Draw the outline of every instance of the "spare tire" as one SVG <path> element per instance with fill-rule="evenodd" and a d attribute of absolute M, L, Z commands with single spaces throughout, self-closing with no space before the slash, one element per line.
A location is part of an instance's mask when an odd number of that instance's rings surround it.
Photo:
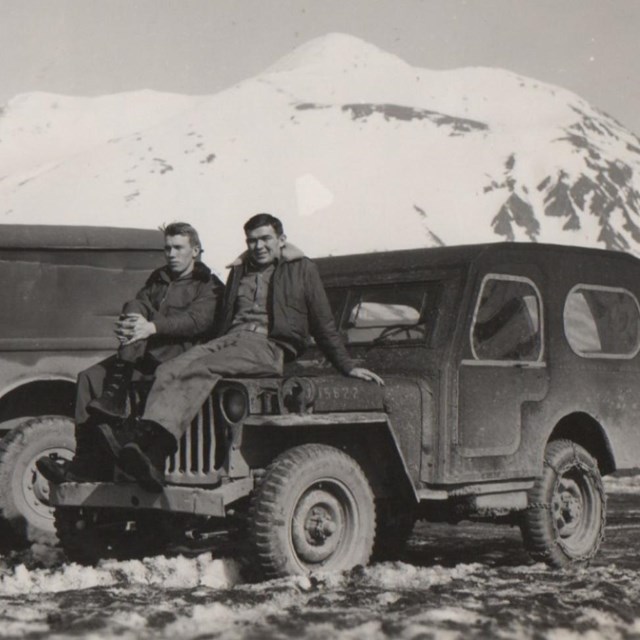
<path fill-rule="evenodd" d="M 74 424 L 70 418 L 62 416 L 44 416 L 26 420 L 6 435 L 0 442 L 0 515 L 9 525 L 15 537 L 15 542 L 21 544 L 36 542 L 55 544 L 57 540 L 54 523 L 53 509 L 49 503 L 49 483 L 37 470 L 35 464 L 40 457 L 48 455 L 69 461 L 73 457 L 75 449 Z"/>

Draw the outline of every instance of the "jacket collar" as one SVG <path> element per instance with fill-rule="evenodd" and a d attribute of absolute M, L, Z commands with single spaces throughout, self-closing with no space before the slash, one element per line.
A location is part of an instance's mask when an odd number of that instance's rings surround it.
<path fill-rule="evenodd" d="M 207 282 L 211 276 L 211 271 L 209 267 L 200 261 L 196 261 L 192 272 L 186 276 L 182 276 L 176 280 L 191 279 Z M 169 268 L 165 266 L 158 269 L 151 274 L 149 280 L 155 280 L 168 282 L 172 281 Z"/>
<path fill-rule="evenodd" d="M 303 252 L 293 244 L 287 243 L 282 250 L 280 262 L 282 263 L 295 261 L 305 257 Z M 248 261 L 249 251 L 245 251 L 237 257 L 234 261 L 227 266 L 227 268 L 232 268 L 240 266 Z"/>

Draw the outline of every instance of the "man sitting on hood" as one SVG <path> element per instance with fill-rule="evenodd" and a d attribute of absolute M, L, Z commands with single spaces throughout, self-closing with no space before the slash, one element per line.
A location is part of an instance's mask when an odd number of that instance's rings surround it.
<path fill-rule="evenodd" d="M 70 464 L 45 455 L 36 462 L 37 468 L 48 481 L 56 483 L 68 481 L 111 480 L 113 475 L 113 462 L 101 446 L 103 438 L 97 426 L 103 423 L 118 424 L 127 416 L 127 400 L 130 381 L 153 373 L 159 364 L 185 352 L 199 341 L 210 339 L 214 332 L 217 302 L 222 296 L 222 283 L 200 259 L 202 249 L 197 230 L 188 223 L 174 222 L 164 228 L 164 248 L 166 265 L 153 271 L 134 299 L 126 303 L 114 330 L 121 344 L 116 354 L 79 373 L 76 389 L 75 416 L 76 453 Z"/>

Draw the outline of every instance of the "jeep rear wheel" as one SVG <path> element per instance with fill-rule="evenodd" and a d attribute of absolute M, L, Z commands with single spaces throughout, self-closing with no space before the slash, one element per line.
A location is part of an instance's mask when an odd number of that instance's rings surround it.
<path fill-rule="evenodd" d="M 53 509 L 49 503 L 49 483 L 36 469 L 35 463 L 41 456 L 50 456 L 64 460 L 71 460 L 75 450 L 74 424 L 69 418 L 61 416 L 49 416 L 29 419 L 12 430 L 0 443 L 0 514 L 9 523 L 18 543 L 41 542 L 54 544 L 56 540 L 53 513 Z"/>
<path fill-rule="evenodd" d="M 250 518 L 251 538 L 258 564 L 264 576 L 270 578 L 321 571 L 342 571 L 368 562 L 372 552 L 375 530 L 375 507 L 371 488 L 360 466 L 348 455 L 330 446 L 307 444 L 285 451 L 270 466 L 252 498 Z"/>
<path fill-rule="evenodd" d="M 524 515 L 521 525 L 525 546 L 532 557 L 556 567 L 586 564 L 595 556 L 604 537 L 606 514 L 606 496 L 597 464 L 590 454 L 581 446 L 567 440 L 556 440 L 546 446 L 543 472 L 529 492 L 528 501 L 529 505 Z"/>

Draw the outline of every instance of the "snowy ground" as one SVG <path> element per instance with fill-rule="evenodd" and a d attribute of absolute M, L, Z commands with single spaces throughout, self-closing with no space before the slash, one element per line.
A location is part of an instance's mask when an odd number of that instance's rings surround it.
<path fill-rule="evenodd" d="M 548 638 L 552 640 L 640 638 L 640 584 L 637 579 L 640 561 L 640 484 L 635 477 L 607 481 L 609 512 L 606 542 L 591 568 L 559 572 L 531 562 L 523 550 L 517 528 L 466 523 L 456 526 L 418 524 L 402 562 L 377 564 L 345 573 L 310 578 L 292 578 L 258 584 L 243 583 L 234 560 L 204 554 L 196 558 L 152 558 L 142 562 L 105 562 L 92 569 L 64 563 L 57 551 L 41 547 L 0 557 L 0 638 L 221 638 L 387 639 Z"/>

